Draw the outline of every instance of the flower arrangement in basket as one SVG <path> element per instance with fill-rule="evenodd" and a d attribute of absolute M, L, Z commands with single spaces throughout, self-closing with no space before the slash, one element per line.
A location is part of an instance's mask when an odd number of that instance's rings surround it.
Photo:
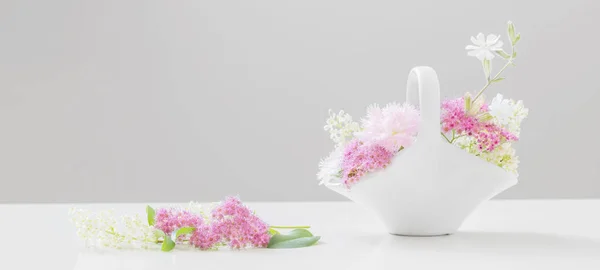
<path fill-rule="evenodd" d="M 435 71 L 427 67 L 415 67 L 409 75 L 406 103 L 392 103 L 382 106 L 375 104 L 368 107 L 366 116 L 358 123 L 348 114 L 343 111 L 330 114 L 325 126 L 336 148 L 320 162 L 317 176 L 321 183 L 374 211 L 384 222 L 390 233 L 406 235 L 437 235 L 453 233 L 476 206 L 516 183 L 519 160 L 512 145 L 519 139 L 521 122 L 529 115 L 522 102 L 504 98 L 500 93 L 489 102 L 484 95 L 489 88 L 505 79 L 502 75 L 507 68 L 514 66 L 517 55 L 516 47 L 522 37 L 516 32 L 513 24 L 508 21 L 508 35 L 511 51 L 504 51 L 500 36 L 491 34 L 486 37 L 481 33 L 471 39 L 473 44 L 466 47 L 469 56 L 474 56 L 481 62 L 486 79 L 485 84 L 479 91 L 440 102 L 439 85 Z M 503 65 L 494 75 L 491 62 L 496 58 L 504 61 Z M 419 110 L 415 105 L 414 99 L 419 99 Z"/>

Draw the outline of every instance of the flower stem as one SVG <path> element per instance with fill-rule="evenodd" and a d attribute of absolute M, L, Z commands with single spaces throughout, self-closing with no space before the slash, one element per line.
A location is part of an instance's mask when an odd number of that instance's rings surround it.
<path fill-rule="evenodd" d="M 299 228 L 307 229 L 311 227 L 309 226 L 270 226 L 270 228 L 277 229 L 301 229 Z"/>
<path fill-rule="evenodd" d="M 472 103 L 478 99 L 483 93 L 491 84 L 492 82 L 498 78 L 499 78 L 499 76 L 512 62 L 512 57 L 504 66 L 496 75 L 496 76 L 487 82 L 485 86 L 480 90 L 472 101 Z"/>
<path fill-rule="evenodd" d="M 446 136 L 443 132 L 440 132 L 440 134 L 449 142 L 447 143 L 452 143 Z"/>
<path fill-rule="evenodd" d="M 120 237 L 125 238 L 125 236 L 118 233 L 114 231 L 114 228 L 113 231 L 105 230 L 105 233 L 116 236 L 116 237 Z M 131 237 L 132 240 L 137 241 L 142 241 L 134 237 Z"/>
<path fill-rule="evenodd" d="M 471 102 L 472 105 L 494 81 L 499 78 L 499 77 L 506 68 L 511 64 L 512 64 L 513 58 L 514 46 L 512 46 L 511 51 L 511 55 L 507 62 L 499 72 L 491 79 L 488 78 L 488 80 L 486 84 L 477 94 L 472 100 L 472 104 Z"/>
<path fill-rule="evenodd" d="M 466 135 L 458 135 L 460 136 L 453 137 L 451 141 L 453 143 L 455 141 L 457 141 L 455 140 L 461 137 L 463 137 Z"/>

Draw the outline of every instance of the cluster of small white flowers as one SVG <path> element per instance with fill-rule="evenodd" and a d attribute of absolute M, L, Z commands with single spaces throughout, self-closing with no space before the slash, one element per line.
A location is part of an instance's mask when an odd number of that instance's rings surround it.
<path fill-rule="evenodd" d="M 505 143 L 498 145 L 492 152 L 480 150 L 475 139 L 472 137 L 465 136 L 456 139 L 454 143 L 456 145 L 462 149 L 481 158 L 486 161 L 490 162 L 506 170 L 507 171 L 518 175 L 517 171 L 519 163 L 519 159 L 514 148 L 511 143 Z"/>
<path fill-rule="evenodd" d="M 320 181 L 320 185 L 326 184 L 331 184 L 335 183 L 339 184 L 341 179 L 341 164 L 343 153 L 343 146 L 340 145 L 333 150 L 328 156 L 320 161 L 319 166 L 319 172 L 317 173 L 317 177 Z"/>
<path fill-rule="evenodd" d="M 516 102 L 511 99 L 504 99 L 501 94 L 497 94 L 497 95 L 492 101 L 489 106 L 489 110 L 490 114 L 494 117 L 494 121 L 498 124 L 503 126 L 507 128 L 509 132 L 517 136 L 521 135 L 520 134 L 520 127 L 522 122 L 528 115 L 528 109 L 524 107 L 523 102 L 520 100 Z"/>
<path fill-rule="evenodd" d="M 158 239 L 155 229 L 147 224 L 147 219 L 144 218 L 137 214 L 133 216 L 126 216 L 128 215 L 122 217 L 125 228 L 123 235 L 125 237 L 124 240 L 127 244 L 139 243 L 142 248 L 149 248 L 149 243 L 156 243 Z"/>
<path fill-rule="evenodd" d="M 107 247 L 120 248 L 127 244 L 140 244 L 143 248 L 147 248 L 149 243 L 155 243 L 157 239 L 154 228 L 148 225 L 146 221 L 138 215 L 132 216 L 123 216 L 122 219 L 125 227 L 123 231 L 118 231 L 118 224 L 114 214 L 111 210 L 94 213 L 87 210 L 77 209 L 74 208 L 70 210 L 71 221 L 76 227 L 78 237 L 86 241 L 86 245 L 101 245 Z"/>
<path fill-rule="evenodd" d="M 117 222 L 112 210 L 100 211 L 96 217 L 97 232 L 98 231 L 97 239 L 98 243 L 106 247 L 119 248 L 122 243 L 125 242 L 125 237 L 117 232 L 116 228 Z"/>
<path fill-rule="evenodd" d="M 326 121 L 326 125 L 324 126 L 324 130 L 330 132 L 330 137 L 336 145 L 344 145 L 347 141 L 353 137 L 354 133 L 360 131 L 360 125 L 356 122 L 353 121 L 351 116 L 342 110 L 336 114 L 329 110 L 329 117 Z"/>
<path fill-rule="evenodd" d="M 210 204 L 207 209 L 198 202 L 192 201 L 190 201 L 185 209 L 186 210 L 191 212 L 192 213 L 200 215 L 204 220 L 205 221 L 209 221 L 210 217 L 205 213 L 210 213 L 214 207 L 215 204 L 213 203 Z"/>
<path fill-rule="evenodd" d="M 96 224 L 96 220 L 91 215 L 90 211 L 81 209 L 72 208 L 69 213 L 70 217 L 71 217 L 71 221 L 75 226 L 77 230 L 76 232 L 78 237 L 89 242 L 89 240 L 95 239 L 98 232 L 98 227 Z"/>

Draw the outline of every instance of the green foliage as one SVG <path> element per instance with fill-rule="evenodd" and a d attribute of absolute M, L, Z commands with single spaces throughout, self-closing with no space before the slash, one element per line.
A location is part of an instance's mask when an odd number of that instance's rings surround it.
<path fill-rule="evenodd" d="M 161 248 L 162 251 L 169 251 L 173 250 L 176 244 L 175 243 L 167 234 L 164 234 L 164 237 L 163 242 Z"/>
<path fill-rule="evenodd" d="M 179 236 L 192 233 L 194 232 L 196 228 L 192 227 L 183 227 L 181 228 L 180 228 L 174 232 L 173 233 L 173 239 L 177 239 Z"/>
<path fill-rule="evenodd" d="M 513 40 L 515 40 L 515 33 L 514 24 L 510 21 L 506 24 L 508 24 L 508 31 L 509 37 L 512 43 Z M 514 42 L 513 43 L 514 45 Z"/>
<path fill-rule="evenodd" d="M 520 39 L 521 38 L 520 33 L 516 33 L 514 24 L 510 21 L 508 23 L 508 32 L 511 43 L 511 44 L 513 47 L 517 44 Z"/>
<path fill-rule="evenodd" d="M 291 239 L 287 241 L 279 242 L 268 246 L 268 248 L 275 249 L 296 248 L 306 247 L 311 246 L 318 242 L 320 240 L 320 236 L 313 236 L 311 237 L 305 237 L 293 239 Z"/>
<path fill-rule="evenodd" d="M 147 217 L 148 223 L 149 226 L 153 226 L 155 223 L 155 210 L 151 207 L 148 205 L 146 208 Z"/>
<path fill-rule="evenodd" d="M 505 59 L 509 59 L 511 56 L 502 50 L 499 50 L 497 51 L 494 52 Z"/>
<path fill-rule="evenodd" d="M 272 236 L 268 245 L 268 248 L 278 249 L 279 248 L 294 248 L 307 247 L 312 245 L 319 241 L 320 236 L 315 236 L 309 231 L 305 229 L 296 229 L 286 234 L 278 233 Z"/>

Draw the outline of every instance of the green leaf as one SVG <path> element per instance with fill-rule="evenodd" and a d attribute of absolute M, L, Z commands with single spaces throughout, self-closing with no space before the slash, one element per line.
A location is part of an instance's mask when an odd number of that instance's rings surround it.
<path fill-rule="evenodd" d="M 515 32 L 514 25 L 510 20 L 508 23 L 508 33 L 511 41 L 514 41 L 515 40 Z M 514 42 L 512 43 L 514 46 Z"/>
<path fill-rule="evenodd" d="M 482 121 L 486 122 L 492 120 L 493 116 L 489 113 L 486 112 L 486 113 L 481 114 L 478 118 Z"/>
<path fill-rule="evenodd" d="M 505 79 L 504 77 L 500 77 L 498 78 L 497 78 L 491 81 L 492 82 L 499 82 Z"/>
<path fill-rule="evenodd" d="M 161 248 L 162 251 L 170 251 L 175 247 L 175 243 L 169 236 L 165 234 L 164 237 L 163 242 Z"/>
<path fill-rule="evenodd" d="M 512 58 L 516 58 L 517 54 L 516 50 L 514 50 L 512 56 Z"/>
<path fill-rule="evenodd" d="M 307 247 L 313 245 L 319 241 L 320 240 L 320 236 L 314 236 L 310 237 L 304 237 L 292 239 L 287 241 L 279 242 L 273 245 L 269 244 L 268 248 L 276 249 L 289 248 L 296 248 Z"/>
<path fill-rule="evenodd" d="M 148 204 L 146 208 L 146 209 L 148 224 L 149 226 L 153 226 L 155 223 L 155 210 L 151 207 Z"/>
<path fill-rule="evenodd" d="M 173 239 L 177 239 L 178 237 L 182 235 L 189 234 L 195 231 L 196 228 L 192 227 L 183 227 L 173 232 L 173 236 L 172 234 Z"/>
<path fill-rule="evenodd" d="M 498 50 L 494 52 L 505 59 L 509 59 L 510 57 L 511 56 L 502 50 Z"/>
<path fill-rule="evenodd" d="M 280 234 L 279 231 L 276 230 L 272 228 L 271 229 L 270 227 L 268 231 L 270 235 L 273 235 Z"/>
<path fill-rule="evenodd" d="M 164 237 L 165 233 L 161 230 L 157 230 L 159 229 L 153 231 L 155 237 L 157 238 Z"/>
<path fill-rule="evenodd" d="M 305 229 L 296 229 L 286 234 L 276 234 L 272 236 L 268 245 L 268 248 L 291 248 L 304 247 L 309 246 L 317 242 L 321 238 L 318 236 L 313 236 L 311 232 Z"/>

